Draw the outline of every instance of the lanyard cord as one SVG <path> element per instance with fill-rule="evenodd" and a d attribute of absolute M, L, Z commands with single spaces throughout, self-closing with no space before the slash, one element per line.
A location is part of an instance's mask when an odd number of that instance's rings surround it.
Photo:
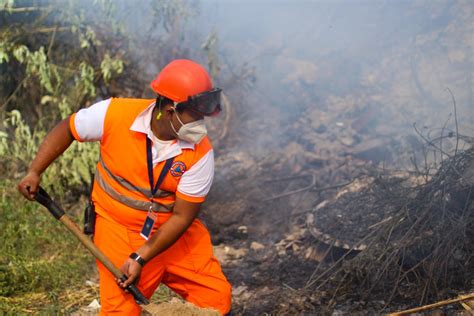
<path fill-rule="evenodd" d="M 153 183 L 154 185 L 153 176 L 153 168 L 152 155 L 151 140 L 147 137 L 149 136 L 145 135 L 146 138 L 147 160 L 148 175 L 150 184 L 150 190 L 151 194 L 150 199 L 152 199 L 155 194 L 158 190 L 166 175 L 169 170 L 170 169 L 174 159 L 174 157 L 167 159 L 165 165 L 164 165 L 162 170 L 156 183 L 154 187 Z"/>

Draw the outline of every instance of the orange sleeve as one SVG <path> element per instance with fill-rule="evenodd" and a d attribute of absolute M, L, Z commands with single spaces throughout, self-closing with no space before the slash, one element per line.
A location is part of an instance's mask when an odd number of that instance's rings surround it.
<path fill-rule="evenodd" d="M 186 201 L 196 203 L 201 203 L 205 201 L 205 197 L 197 197 L 184 194 L 178 191 L 175 192 L 176 196 Z"/>
<path fill-rule="evenodd" d="M 82 141 L 79 136 L 76 129 L 74 120 L 76 115 L 76 113 L 75 113 L 71 115 L 69 119 L 69 126 L 71 133 L 76 140 L 80 142 L 82 142 Z"/>

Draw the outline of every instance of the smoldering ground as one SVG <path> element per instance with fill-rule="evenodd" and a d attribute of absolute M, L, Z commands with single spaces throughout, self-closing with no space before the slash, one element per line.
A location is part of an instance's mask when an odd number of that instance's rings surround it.
<path fill-rule="evenodd" d="M 472 59 L 471 55 L 472 4 L 465 2 L 376 3 L 372 2 L 291 2 L 250 2 L 205 3 L 209 24 L 218 30 L 222 76 L 235 76 L 238 68 L 252 69 L 255 77 L 246 77 L 245 92 L 228 89 L 238 97 L 230 98 L 233 105 L 233 128 L 217 157 L 216 181 L 205 212 L 216 242 L 227 261 L 224 266 L 234 284 L 237 310 L 241 312 L 331 312 L 335 310 L 377 312 L 396 309 L 415 303 L 398 294 L 398 286 L 390 287 L 390 278 L 377 280 L 383 285 L 385 281 L 388 295 L 375 296 L 372 303 L 367 297 L 377 287 L 366 279 L 357 281 L 351 276 L 362 272 L 356 268 L 341 277 L 332 273 L 335 268 L 321 259 L 338 260 L 348 250 L 367 247 L 361 241 L 374 230 L 393 220 L 393 211 L 407 197 L 398 185 L 399 181 L 420 185 L 418 177 L 423 174 L 432 176 L 442 162 L 460 148 L 468 149 L 472 140 Z M 469 283 L 445 283 L 446 279 L 437 279 L 444 285 L 436 291 L 424 291 L 416 298 L 417 302 L 428 302 L 447 295 L 451 287 L 469 291 Z M 385 174 L 382 185 L 393 192 L 394 201 L 380 192 L 374 179 Z M 416 266 L 421 259 L 412 257 L 411 266 Z M 413 286 L 404 294 L 413 298 Z M 367 251 L 368 260 L 377 260 Z M 353 264 L 366 265 L 362 259 Z M 426 249 L 415 253 L 427 255 Z M 370 289 L 362 290 L 365 281 Z"/>

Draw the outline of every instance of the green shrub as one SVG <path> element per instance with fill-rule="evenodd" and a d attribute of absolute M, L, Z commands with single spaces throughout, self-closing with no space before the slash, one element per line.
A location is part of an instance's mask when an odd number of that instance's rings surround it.
<path fill-rule="evenodd" d="M 11 298 L 18 297 L 33 292 L 47 292 L 50 299 L 60 296 L 62 291 L 74 284 L 78 286 L 83 285 L 85 280 L 94 276 L 94 259 L 72 234 L 59 222 L 52 217 L 46 209 L 37 203 L 28 201 L 20 197 L 13 182 L 9 180 L 0 180 L 0 188 L 2 195 L 0 201 L 0 227 L 2 243 L 0 245 L 0 311 L 14 311 L 17 304 L 9 304 Z M 46 306 L 49 302 L 43 302 Z M 75 217 L 76 222 L 80 221 Z"/>

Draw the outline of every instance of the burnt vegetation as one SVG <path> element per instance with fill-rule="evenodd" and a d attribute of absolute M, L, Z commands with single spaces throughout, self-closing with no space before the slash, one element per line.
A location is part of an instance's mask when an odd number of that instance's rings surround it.
<path fill-rule="evenodd" d="M 349 161 L 347 166 L 336 169 L 322 167 L 315 169 L 301 168 L 306 171 L 296 176 L 260 180 L 235 178 L 231 182 L 252 188 L 248 194 L 234 198 L 248 201 L 238 205 L 222 201 L 213 203 L 208 208 L 221 207 L 230 208 L 234 216 L 228 219 L 220 217 L 211 227 L 226 227 L 218 230 L 228 248 L 223 250 L 227 257 L 227 268 L 231 278 L 241 284 L 237 297 L 239 311 L 273 311 L 278 313 L 317 312 L 386 312 L 424 304 L 451 297 L 472 290 L 474 191 L 474 151 L 466 142 L 467 147 L 444 157 L 437 169 L 432 167 L 410 172 L 374 168 L 371 164 Z M 337 172 L 337 183 L 329 185 L 324 180 L 334 176 Z M 227 197 L 242 189 L 228 187 Z M 226 191 L 221 188 L 216 190 L 221 195 Z"/>

